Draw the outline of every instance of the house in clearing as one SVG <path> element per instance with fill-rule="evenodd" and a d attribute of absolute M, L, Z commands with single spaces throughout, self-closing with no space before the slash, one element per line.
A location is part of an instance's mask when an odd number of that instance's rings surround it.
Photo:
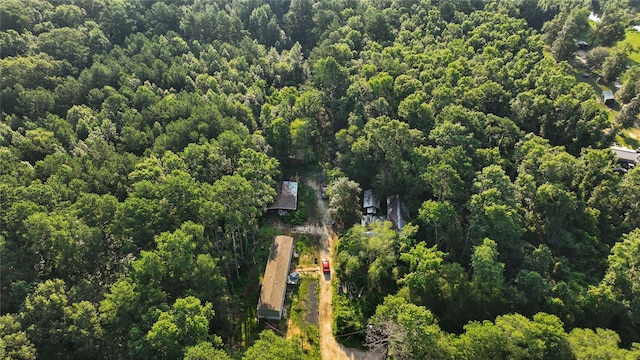
<path fill-rule="evenodd" d="M 287 211 L 295 211 L 297 208 L 298 186 L 298 182 L 288 181 L 282 181 L 276 184 L 276 195 L 274 203 L 267 207 L 268 210 L 277 210 L 281 216 L 286 214 Z"/>
<path fill-rule="evenodd" d="M 280 235 L 275 237 L 272 243 L 262 283 L 260 295 L 257 306 L 257 310 L 256 314 L 258 319 L 265 319 L 280 320 L 282 317 L 286 292 L 287 282 L 287 277 L 292 259 L 294 239 L 292 237 Z"/>

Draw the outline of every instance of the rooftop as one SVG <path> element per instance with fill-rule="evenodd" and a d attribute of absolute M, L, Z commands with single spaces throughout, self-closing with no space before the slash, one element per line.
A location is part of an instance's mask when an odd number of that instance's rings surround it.
<path fill-rule="evenodd" d="M 298 183 L 290 181 L 281 181 L 276 186 L 276 197 L 274 203 L 266 209 L 273 210 L 297 210 Z"/>
<path fill-rule="evenodd" d="M 261 311 L 269 312 L 274 311 L 281 313 L 286 289 L 286 283 L 290 265 L 293 248 L 294 238 L 280 235 L 275 237 L 272 243 L 264 275 L 260 296 L 257 308 L 259 318 Z"/>
<path fill-rule="evenodd" d="M 387 198 L 387 216 L 393 224 L 394 228 L 401 230 L 410 220 L 408 208 L 405 203 L 401 200 L 399 195 L 392 195 Z"/>
<path fill-rule="evenodd" d="M 619 160 L 622 160 L 628 162 L 638 163 L 638 158 L 639 154 L 636 151 L 636 150 L 625 148 L 614 146 L 612 146 L 611 149 Z"/>
<path fill-rule="evenodd" d="M 611 100 L 615 100 L 614 95 L 612 90 L 606 90 L 602 92 L 602 96 L 604 101 Z"/>
<path fill-rule="evenodd" d="M 369 189 L 364 191 L 363 203 L 363 207 L 366 208 L 374 207 L 375 208 L 380 209 L 380 200 L 376 199 L 373 194 L 373 189 Z"/>

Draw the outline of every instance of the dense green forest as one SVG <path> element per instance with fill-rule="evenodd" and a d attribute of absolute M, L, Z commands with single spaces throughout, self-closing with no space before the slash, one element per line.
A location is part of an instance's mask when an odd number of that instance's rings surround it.
<path fill-rule="evenodd" d="M 350 342 L 384 349 L 392 359 L 619 359 L 640 357 L 640 216 L 640 168 L 622 172 L 609 147 L 618 133 L 637 124 L 640 111 L 640 66 L 627 58 L 632 49 L 617 45 L 634 19 L 638 1 L 438 0 L 6 0 L 0 1 L 0 359 L 266 359 L 299 359 L 308 356 L 294 344 L 260 328 L 254 319 L 257 279 L 250 276 L 265 262 L 264 245 L 274 235 L 265 220 L 266 209 L 276 194 L 274 187 L 294 165 L 327 172 L 332 209 L 341 233 L 335 256 L 334 333 L 358 333 Z M 413 222 L 397 233 L 387 221 L 361 226 L 359 189 L 370 189 L 381 199 L 397 194 L 407 203 Z M 593 46 L 585 58 L 608 84 L 620 79 L 617 111 L 604 107 L 595 88 L 585 81 L 576 65 L 577 39 L 587 39 Z M 601 15 L 598 24 L 587 20 L 591 10 Z M 335 212 L 336 203 L 351 211 Z"/>

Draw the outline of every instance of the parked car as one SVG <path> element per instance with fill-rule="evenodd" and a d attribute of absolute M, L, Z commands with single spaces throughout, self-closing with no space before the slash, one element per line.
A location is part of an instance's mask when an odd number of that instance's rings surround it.
<path fill-rule="evenodd" d="M 330 265 L 329 260 L 325 259 L 322 259 L 322 269 L 323 273 L 327 274 L 330 273 Z"/>

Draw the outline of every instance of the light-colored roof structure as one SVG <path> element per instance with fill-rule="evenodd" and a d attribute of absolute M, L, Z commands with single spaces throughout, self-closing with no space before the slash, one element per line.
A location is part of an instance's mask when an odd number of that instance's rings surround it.
<path fill-rule="evenodd" d="M 621 161 L 630 162 L 632 163 L 637 164 L 639 159 L 639 155 L 636 151 L 636 150 L 620 147 L 612 146 L 611 149 L 619 160 Z"/>
<path fill-rule="evenodd" d="M 380 200 L 376 199 L 373 194 L 373 189 L 369 189 L 364 191 L 363 204 L 363 208 L 373 208 L 380 209 Z"/>
<path fill-rule="evenodd" d="M 603 102 L 614 101 L 615 101 L 615 98 L 612 90 L 606 90 L 602 92 L 602 94 Z"/>
<path fill-rule="evenodd" d="M 395 229 L 402 230 L 404 226 L 408 223 L 410 218 L 408 208 L 405 203 L 401 200 L 399 195 L 392 195 L 387 198 L 387 216 L 389 220 L 393 223 Z"/>
<path fill-rule="evenodd" d="M 257 318 L 263 318 L 280 320 L 283 312 L 287 281 L 293 250 L 294 238 L 280 235 L 275 237 L 272 243 L 265 271 L 257 307 Z"/>
<path fill-rule="evenodd" d="M 274 203 L 266 208 L 269 210 L 297 210 L 298 182 L 286 181 L 281 181 L 276 186 L 276 197 Z"/>

